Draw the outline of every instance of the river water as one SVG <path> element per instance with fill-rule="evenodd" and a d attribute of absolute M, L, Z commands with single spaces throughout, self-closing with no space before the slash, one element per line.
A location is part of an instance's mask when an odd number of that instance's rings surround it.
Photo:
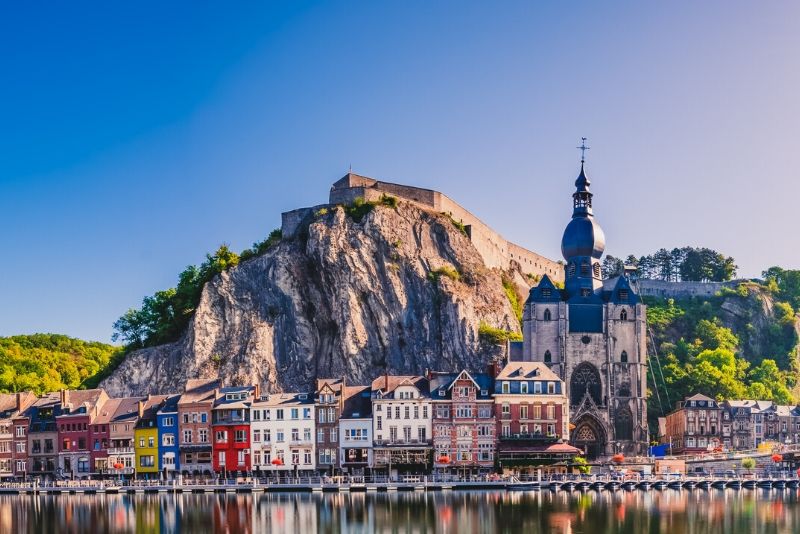
<path fill-rule="evenodd" d="M 230 533 L 384 533 L 470 533 L 474 532 L 545 533 L 667 533 L 671 534 L 724 533 L 800 533 L 800 495 L 797 490 L 660 490 L 643 491 L 591 492 L 549 492 L 462 491 L 377 494 L 306 494 L 302 493 L 145 495 L 66 495 L 54 496 L 0 495 L 0 533 L 101 532 L 127 533 L 217 532 Z"/>

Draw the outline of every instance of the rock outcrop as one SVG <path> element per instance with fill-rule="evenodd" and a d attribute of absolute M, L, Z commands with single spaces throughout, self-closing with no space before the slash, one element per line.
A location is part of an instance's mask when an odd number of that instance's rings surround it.
<path fill-rule="evenodd" d="M 221 377 L 226 384 L 259 383 L 267 391 L 307 389 L 317 377 L 345 376 L 354 383 L 366 383 L 379 373 L 422 373 L 427 369 L 481 369 L 501 348 L 481 343 L 478 332 L 481 323 L 519 333 L 519 324 L 503 288 L 501 276 L 515 280 L 523 294 L 527 278 L 519 272 L 504 273 L 487 268 L 468 238 L 446 217 L 401 201 L 397 207 L 378 205 L 357 221 L 340 206 L 319 212 L 297 239 L 282 241 L 263 255 L 247 261 L 208 282 L 189 328 L 177 342 L 135 351 L 101 384 L 112 396 L 180 391 L 188 378 Z"/>

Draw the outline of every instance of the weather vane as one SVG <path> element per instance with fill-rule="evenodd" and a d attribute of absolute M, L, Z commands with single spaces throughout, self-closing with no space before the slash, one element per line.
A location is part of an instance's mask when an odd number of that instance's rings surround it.
<path fill-rule="evenodd" d="M 590 147 L 586 146 L 586 142 L 587 138 L 582 136 L 581 141 L 582 141 L 581 146 L 575 148 L 581 150 L 581 164 L 585 163 L 585 151 L 590 149 Z"/>

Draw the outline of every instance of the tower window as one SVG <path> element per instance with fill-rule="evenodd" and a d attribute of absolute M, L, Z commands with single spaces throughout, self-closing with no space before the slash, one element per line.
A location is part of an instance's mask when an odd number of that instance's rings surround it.
<path fill-rule="evenodd" d="M 600 264 L 599 263 L 595 263 L 593 266 L 593 269 L 594 277 L 599 278 L 600 278 L 601 274 Z"/>
<path fill-rule="evenodd" d="M 628 361 L 628 356 L 627 352 L 623 350 L 620 357 L 620 361 L 624 363 L 627 363 Z"/>
<path fill-rule="evenodd" d="M 573 277 L 575 274 L 576 270 L 576 266 L 574 262 L 570 262 L 568 266 L 568 275 L 569 277 Z"/>
<path fill-rule="evenodd" d="M 545 309 L 543 316 L 544 321 L 550 321 L 552 318 L 550 309 Z"/>
<path fill-rule="evenodd" d="M 552 356 L 550 351 L 548 350 L 546 350 L 544 356 L 544 362 L 547 363 L 551 363 L 552 361 Z"/>
<path fill-rule="evenodd" d="M 620 313 L 620 320 L 625 321 L 628 319 L 627 309 L 623 309 Z"/>
<path fill-rule="evenodd" d="M 582 276 L 589 275 L 590 273 L 590 266 L 588 262 L 585 261 L 581 263 L 581 274 Z"/>

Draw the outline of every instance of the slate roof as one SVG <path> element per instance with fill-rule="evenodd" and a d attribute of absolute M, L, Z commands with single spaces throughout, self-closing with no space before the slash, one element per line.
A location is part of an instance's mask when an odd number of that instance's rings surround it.
<path fill-rule="evenodd" d="M 344 394 L 344 403 L 340 419 L 352 419 L 371 418 L 372 414 L 372 404 L 371 391 L 369 386 L 346 386 Z"/>
<path fill-rule="evenodd" d="M 495 379 L 496 381 L 507 380 L 533 380 L 560 381 L 560 378 L 542 362 L 509 362 L 500 372 Z"/>
<path fill-rule="evenodd" d="M 215 390 L 221 387 L 221 381 L 218 379 L 189 379 L 186 384 L 184 393 L 181 396 L 178 406 L 191 403 L 213 401 L 216 395 Z"/>
<path fill-rule="evenodd" d="M 402 385 L 412 385 L 416 387 L 424 397 L 429 394 L 429 386 L 428 381 L 425 377 L 409 375 L 382 375 L 372 381 L 371 388 L 372 392 L 379 392 L 384 396 L 394 391 L 398 387 Z"/>
<path fill-rule="evenodd" d="M 486 400 L 492 398 L 493 379 L 490 375 L 483 373 L 472 374 L 465 371 L 455 373 L 433 372 L 430 379 L 430 392 L 433 400 L 450 400 L 452 397 L 452 388 L 456 381 L 465 372 L 477 386 L 476 400 Z"/>
<path fill-rule="evenodd" d="M 260 397 L 253 402 L 253 406 L 264 407 L 268 407 L 273 406 L 277 407 L 301 404 L 313 404 L 314 400 L 313 396 L 306 393 L 275 393 Z"/>

